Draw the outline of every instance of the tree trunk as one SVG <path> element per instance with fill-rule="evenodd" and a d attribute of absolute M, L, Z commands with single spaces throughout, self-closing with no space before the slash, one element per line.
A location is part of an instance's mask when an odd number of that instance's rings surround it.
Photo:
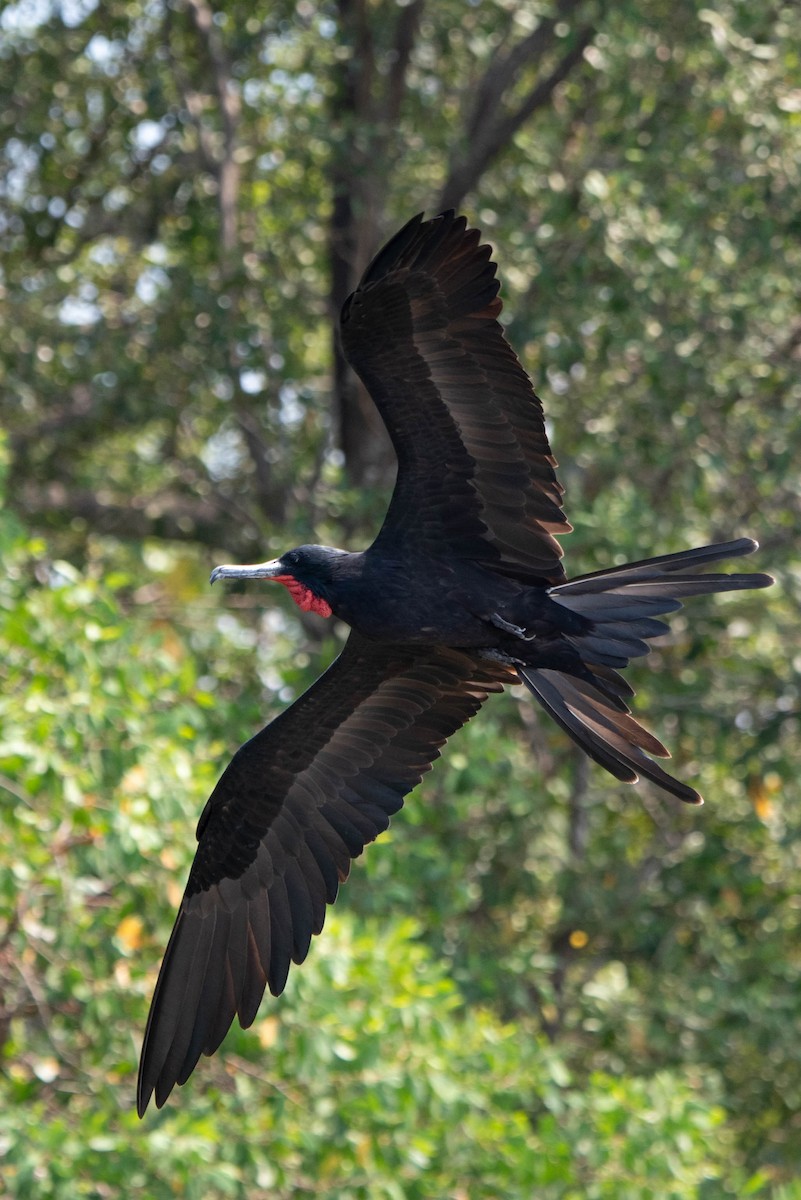
<path fill-rule="evenodd" d="M 332 172 L 332 214 L 330 230 L 330 308 L 333 330 L 333 381 L 338 443 L 343 454 L 348 478 L 353 487 L 388 483 L 394 476 L 395 462 L 388 436 L 367 392 L 347 365 L 340 347 L 337 330 L 340 309 L 388 232 L 383 215 L 389 187 L 392 148 L 408 86 L 407 74 L 425 1 L 416 0 L 400 9 L 393 35 L 390 70 L 383 74 L 377 69 L 374 32 L 389 15 L 361 0 L 339 0 L 340 42 L 350 52 L 341 65 L 332 101 L 331 120 L 338 141 Z M 584 52 L 596 34 L 593 24 L 577 25 L 566 38 L 563 27 L 581 6 L 581 0 L 562 0 L 553 18 L 543 18 L 533 32 L 520 41 L 504 37 L 480 79 L 465 91 L 464 133 L 454 132 L 453 150 L 435 211 L 460 206 L 469 192 L 476 191 L 484 174 L 524 124 L 551 104 L 557 86 L 582 65 Z M 526 88 L 520 86 L 520 76 L 537 67 L 535 81 Z"/>

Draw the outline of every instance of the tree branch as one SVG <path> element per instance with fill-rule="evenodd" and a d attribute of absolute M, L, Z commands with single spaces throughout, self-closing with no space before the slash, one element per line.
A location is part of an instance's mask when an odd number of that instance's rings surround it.
<path fill-rule="evenodd" d="M 562 6 L 557 17 L 542 19 L 534 31 L 504 54 L 494 58 L 475 92 L 472 114 L 467 123 L 468 139 L 479 136 L 482 127 L 492 120 L 505 95 L 514 84 L 520 71 L 527 65 L 542 59 L 557 41 L 555 32 L 557 21 L 568 16 L 579 0 L 570 0 Z"/>
<path fill-rule="evenodd" d="M 393 50 L 394 56 L 386 87 L 385 121 L 387 129 L 394 128 L 398 120 L 405 91 L 406 74 L 426 0 L 414 0 L 400 9 L 396 25 Z"/>
<path fill-rule="evenodd" d="M 237 146 L 241 104 L 239 95 L 232 83 L 232 72 L 219 32 L 214 23 L 212 8 L 203 0 L 187 0 L 187 4 L 210 64 L 222 120 L 223 144 L 218 166 L 222 248 L 225 256 L 229 258 L 238 244 L 238 208 L 240 169 L 237 160 Z"/>
<path fill-rule="evenodd" d="M 263 514 L 277 524 L 282 523 L 285 516 L 288 494 L 285 488 L 277 484 L 266 453 L 267 447 L 262 434 L 262 428 L 258 420 L 247 406 L 240 387 L 236 402 L 236 423 L 241 432 L 254 468 L 255 497 Z"/>
<path fill-rule="evenodd" d="M 494 158 L 503 150 L 520 127 L 550 101 L 556 88 L 582 60 L 584 52 L 596 35 L 596 27 L 587 25 L 577 33 L 572 46 L 546 78 L 535 85 L 513 111 L 496 111 L 502 104 L 502 91 L 498 94 L 494 111 L 487 107 L 484 121 L 474 118 L 473 136 L 468 139 L 468 151 L 460 162 L 452 162 L 448 177 L 440 195 L 439 204 L 441 208 L 459 207 L 467 193 L 473 189 Z M 502 77 L 493 67 L 491 80 L 484 83 L 486 97 L 497 92 Z M 533 34 L 526 42 L 530 49 L 544 47 L 547 41 L 546 32 L 538 41 Z M 514 50 L 504 58 L 503 63 L 509 62 L 515 54 Z M 523 64 L 518 62 L 516 70 Z"/>
<path fill-rule="evenodd" d="M 339 0 L 338 6 L 343 29 L 351 34 L 351 53 L 344 66 L 349 96 L 349 107 L 352 112 L 357 113 L 367 122 L 374 116 L 373 95 L 373 85 L 375 73 L 375 50 L 369 11 L 365 0 Z"/>
<path fill-rule="evenodd" d="M 63 525 L 65 511 L 72 517 L 85 520 L 93 530 L 125 539 L 154 538 L 202 543 L 211 546 L 227 546 L 233 548 L 246 539 L 242 537 L 252 528 L 254 541 L 257 531 L 248 514 L 237 505 L 227 502 L 220 494 L 211 499 L 184 496 L 171 492 L 136 498 L 124 503 L 89 490 L 52 481 L 45 484 L 28 482 L 12 489 L 13 505 L 30 524 L 42 517 L 45 521 L 57 520 Z"/>

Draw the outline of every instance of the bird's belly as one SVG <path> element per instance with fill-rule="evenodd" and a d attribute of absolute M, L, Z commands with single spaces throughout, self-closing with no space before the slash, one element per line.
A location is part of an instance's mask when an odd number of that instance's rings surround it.
<path fill-rule="evenodd" d="M 444 606 L 435 611 L 408 603 L 400 605 L 375 602 L 371 609 L 349 622 L 359 633 L 373 640 L 391 643 L 409 643 L 453 646 L 458 647 L 482 646 L 492 640 L 484 622 L 469 613 L 454 606 L 449 608 Z"/>

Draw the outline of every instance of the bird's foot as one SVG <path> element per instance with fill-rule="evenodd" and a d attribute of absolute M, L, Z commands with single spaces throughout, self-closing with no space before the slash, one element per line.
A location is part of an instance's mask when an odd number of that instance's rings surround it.
<path fill-rule="evenodd" d="M 501 663 L 505 665 L 520 666 L 525 665 L 524 660 L 516 658 L 506 652 L 499 650 L 486 648 L 479 651 L 478 657 L 483 659 Z"/>
<path fill-rule="evenodd" d="M 491 623 L 504 632 L 509 633 L 521 640 L 528 641 L 532 640 L 532 636 L 528 635 L 524 628 L 507 621 L 497 613 L 492 613 L 489 619 Z"/>

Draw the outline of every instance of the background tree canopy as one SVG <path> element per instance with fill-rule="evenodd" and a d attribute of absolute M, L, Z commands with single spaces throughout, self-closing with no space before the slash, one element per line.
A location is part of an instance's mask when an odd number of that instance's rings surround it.
<path fill-rule="evenodd" d="M 0 1160 L 8 1195 L 197 1197 L 580 1198 L 801 1197 L 801 806 L 798 792 L 801 386 L 801 13 L 789 4 L 498 0 L 296 0 L 108 0 L 18 0 L 0 12 L 0 373 L 3 415 L 0 610 L 4 686 L 0 706 Z M 342 634 L 262 590 L 210 596 L 205 579 L 213 562 L 266 556 L 306 539 L 365 546 L 376 530 L 395 470 L 380 424 L 331 342 L 337 310 L 380 240 L 417 211 L 460 206 L 497 248 L 509 333 L 545 401 L 575 531 L 566 547 L 572 573 L 747 532 L 763 543 L 755 566 L 780 577 L 772 592 L 694 602 L 637 676 L 639 707 L 674 749 L 677 771 L 707 794 L 706 809 L 688 812 L 648 789 L 617 786 L 517 695 L 491 701 L 355 871 L 310 958 L 247 1034 L 237 1029 L 162 1113 L 133 1118 L 135 1062 L 157 968 L 193 850 L 193 823 L 230 752 L 313 679 Z"/>

